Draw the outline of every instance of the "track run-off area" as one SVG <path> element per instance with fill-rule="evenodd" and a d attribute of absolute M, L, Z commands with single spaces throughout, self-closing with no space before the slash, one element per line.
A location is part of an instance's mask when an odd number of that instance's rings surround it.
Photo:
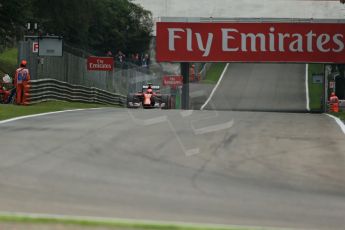
<path fill-rule="evenodd" d="M 167 221 L 306 229 L 342 229 L 345 225 L 345 135 L 334 120 L 326 115 L 306 113 L 305 65 L 293 64 L 229 64 L 224 76 L 203 111 L 118 109 L 108 108 L 93 110 L 72 111 L 25 118 L 0 124 L 0 212 L 37 213 Z"/>

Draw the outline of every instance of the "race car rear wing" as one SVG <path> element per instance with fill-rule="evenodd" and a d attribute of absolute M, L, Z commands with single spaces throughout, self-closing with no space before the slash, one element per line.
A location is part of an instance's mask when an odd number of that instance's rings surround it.
<path fill-rule="evenodd" d="M 158 85 L 153 85 L 150 87 L 154 90 L 159 90 L 160 88 L 160 86 Z M 143 85 L 142 87 L 143 91 L 144 89 L 148 89 L 149 86 L 147 85 Z"/>

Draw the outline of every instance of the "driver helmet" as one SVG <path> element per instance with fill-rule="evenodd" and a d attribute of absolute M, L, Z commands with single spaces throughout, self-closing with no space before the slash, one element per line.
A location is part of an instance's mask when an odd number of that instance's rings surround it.
<path fill-rule="evenodd" d="M 8 74 L 5 74 L 3 78 L 3 82 L 6 83 L 11 83 L 12 79 L 11 78 Z"/>

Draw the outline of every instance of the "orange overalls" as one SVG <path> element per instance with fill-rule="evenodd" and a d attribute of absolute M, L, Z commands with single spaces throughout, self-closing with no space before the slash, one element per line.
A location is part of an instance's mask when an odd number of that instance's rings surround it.
<path fill-rule="evenodd" d="M 330 108 L 331 112 L 339 112 L 339 100 L 337 96 L 335 95 L 331 95 L 330 100 Z"/>
<path fill-rule="evenodd" d="M 30 80 L 30 76 L 29 71 L 27 68 L 21 67 L 16 70 L 14 81 L 16 89 L 16 103 L 21 105 L 24 104 L 24 85 Z"/>

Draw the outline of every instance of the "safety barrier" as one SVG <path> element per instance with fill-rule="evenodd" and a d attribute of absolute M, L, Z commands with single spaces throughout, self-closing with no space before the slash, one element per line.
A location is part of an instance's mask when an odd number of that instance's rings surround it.
<path fill-rule="evenodd" d="M 345 109 L 345 100 L 339 100 L 339 107 L 343 109 Z"/>
<path fill-rule="evenodd" d="M 53 79 L 40 79 L 38 80 L 32 80 L 27 83 L 24 87 L 24 104 L 28 105 L 51 100 L 60 100 L 73 102 L 94 103 L 106 104 L 123 106 L 126 105 L 126 96 L 109 92 L 104 90 L 93 87 L 87 87 L 79 85 L 75 85 Z"/>

